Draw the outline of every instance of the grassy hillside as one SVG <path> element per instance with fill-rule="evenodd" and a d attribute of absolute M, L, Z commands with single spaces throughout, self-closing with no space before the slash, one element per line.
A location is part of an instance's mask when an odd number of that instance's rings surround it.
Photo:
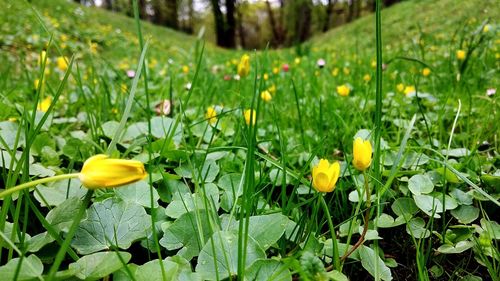
<path fill-rule="evenodd" d="M 0 231 L 0 280 L 99 280 L 196 280 L 299 280 L 449 280 L 498 280 L 500 259 L 498 212 L 500 208 L 500 124 L 498 120 L 500 74 L 500 35 L 498 6 L 495 1 L 473 0 L 406 1 L 383 11 L 383 86 L 381 103 L 376 103 L 375 79 L 376 75 L 374 17 L 366 17 L 290 49 L 252 52 L 224 50 L 189 36 L 141 22 L 142 38 L 138 31 L 138 21 L 102 10 L 85 8 L 65 0 L 0 1 Z M 141 63 L 141 37 L 147 46 Z M 376 145 L 375 131 L 380 131 L 380 149 Z"/>

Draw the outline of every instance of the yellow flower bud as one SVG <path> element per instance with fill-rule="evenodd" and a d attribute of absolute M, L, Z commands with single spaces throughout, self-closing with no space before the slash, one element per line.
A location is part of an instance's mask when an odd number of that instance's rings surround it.
<path fill-rule="evenodd" d="M 328 160 L 321 159 L 317 165 L 312 169 L 313 186 L 317 191 L 322 192 L 332 192 L 339 177 L 340 173 L 340 166 L 339 162 L 335 162 L 331 165 Z"/>
<path fill-rule="evenodd" d="M 83 186 L 90 189 L 105 188 L 110 188 L 128 184 L 144 179 L 147 175 L 143 163 L 139 161 L 118 159 L 111 159 L 106 155 L 100 154 L 91 157 L 84 162 L 81 172 L 79 174 L 79 178 Z"/>
<path fill-rule="evenodd" d="M 47 112 L 52 102 L 52 97 L 50 96 L 48 96 L 40 102 L 38 104 L 37 110 L 44 112 Z"/>
<path fill-rule="evenodd" d="M 396 86 L 398 92 L 403 92 L 405 88 L 404 84 L 400 83 Z"/>
<path fill-rule="evenodd" d="M 57 60 L 57 66 L 59 70 L 63 71 L 63 72 L 67 70 L 68 66 L 67 62 L 67 58 L 62 56 L 63 57 L 58 57 Z"/>
<path fill-rule="evenodd" d="M 216 119 L 217 113 L 214 107 L 210 106 L 212 107 L 208 107 L 206 111 L 205 117 L 209 122 L 211 124 L 215 124 L 217 121 L 217 117 Z"/>
<path fill-rule="evenodd" d="M 350 88 L 346 85 L 342 85 L 337 87 L 337 93 L 342 96 L 348 96 L 350 92 Z"/>
<path fill-rule="evenodd" d="M 359 137 L 354 140 L 353 147 L 353 164 L 356 169 L 362 171 L 366 170 L 370 165 L 371 164 L 372 156 L 372 148 L 371 144 L 369 140 L 364 140 Z"/>
<path fill-rule="evenodd" d="M 463 50 L 457 50 L 456 52 L 456 56 L 458 60 L 464 60 L 466 57 L 466 52 Z"/>
<path fill-rule="evenodd" d="M 263 101 L 267 102 L 271 101 L 272 97 L 272 96 L 269 91 L 265 90 L 261 93 L 261 96 L 262 100 L 265 100 Z"/>
<path fill-rule="evenodd" d="M 250 59 L 249 55 L 245 54 L 241 57 L 241 58 L 237 68 L 237 72 L 240 77 L 246 77 L 250 72 Z"/>
<path fill-rule="evenodd" d="M 248 109 L 244 111 L 244 118 L 247 125 L 250 125 L 250 121 L 252 121 L 252 125 L 254 125 L 256 121 L 256 111 L 251 109 Z"/>

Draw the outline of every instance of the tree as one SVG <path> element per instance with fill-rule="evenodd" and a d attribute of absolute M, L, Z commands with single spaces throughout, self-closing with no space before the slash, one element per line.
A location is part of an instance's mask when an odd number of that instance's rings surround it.
<path fill-rule="evenodd" d="M 214 17 L 216 36 L 217 45 L 228 48 L 233 48 L 236 46 L 235 41 L 235 29 L 236 23 L 234 14 L 235 10 L 235 0 L 225 0 L 226 16 L 222 13 L 220 5 L 219 0 L 211 0 L 211 3 Z"/>
<path fill-rule="evenodd" d="M 153 23 L 170 27 L 174 29 L 178 29 L 178 11 L 177 0 L 152 0 L 152 7 L 154 11 L 154 15 L 152 19 Z"/>

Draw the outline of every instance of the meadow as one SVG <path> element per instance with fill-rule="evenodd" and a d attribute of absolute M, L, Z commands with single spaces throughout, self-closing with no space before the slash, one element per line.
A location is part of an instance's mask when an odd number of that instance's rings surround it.
<path fill-rule="evenodd" d="M 190 36 L 95 8 L 88 8 L 63 0 L 18 1 L 0 0 L 0 83 L 0 280 L 385 280 L 500 280 L 500 149 L 499 130 L 500 9 L 495 1 L 470 0 L 407 1 L 381 11 L 380 34 L 373 14 L 288 49 L 251 51 L 221 49 L 203 40 L 203 34 Z"/>

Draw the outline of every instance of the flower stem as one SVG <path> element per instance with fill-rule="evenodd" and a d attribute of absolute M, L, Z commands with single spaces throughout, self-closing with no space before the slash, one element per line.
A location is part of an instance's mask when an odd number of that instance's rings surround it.
<path fill-rule="evenodd" d="M 54 278 L 66 254 L 68 247 L 69 247 L 73 237 L 75 234 L 80 224 L 80 222 L 84 215 L 88 205 L 90 204 L 91 200 L 94 190 L 89 189 L 86 194 L 82 204 L 76 214 L 68 232 L 65 237 L 65 239 L 58 252 L 57 253 L 53 264 L 49 271 L 47 280 L 52 281 Z"/>
<path fill-rule="evenodd" d="M 323 193 L 319 195 L 321 203 L 321 204 L 327 217 L 327 220 L 328 224 L 332 237 L 332 244 L 333 256 L 332 254 L 333 261 L 333 265 L 336 270 L 339 270 L 340 266 L 340 262 L 339 258 L 337 241 L 336 236 L 335 230 L 333 224 L 329 210 L 329 209 L 324 199 Z"/>
<path fill-rule="evenodd" d="M 365 172 L 366 171 L 363 171 L 364 181 L 364 185 L 366 197 L 366 208 L 364 218 L 364 225 L 363 230 L 359 239 L 358 240 L 348 252 L 343 256 L 342 255 L 341 261 L 343 261 L 349 257 L 357 248 L 363 244 L 368 228 L 370 212 L 371 202 L 371 196 L 368 182 L 368 178 Z"/>
<path fill-rule="evenodd" d="M 5 190 L 1 192 L 0 193 L 0 199 L 1 199 L 15 192 L 21 191 L 21 190 L 36 186 L 37 185 L 45 183 L 50 182 L 66 179 L 75 178 L 79 176 L 79 173 L 72 173 L 70 174 L 66 174 L 49 177 L 36 180 L 24 183 Z"/>

